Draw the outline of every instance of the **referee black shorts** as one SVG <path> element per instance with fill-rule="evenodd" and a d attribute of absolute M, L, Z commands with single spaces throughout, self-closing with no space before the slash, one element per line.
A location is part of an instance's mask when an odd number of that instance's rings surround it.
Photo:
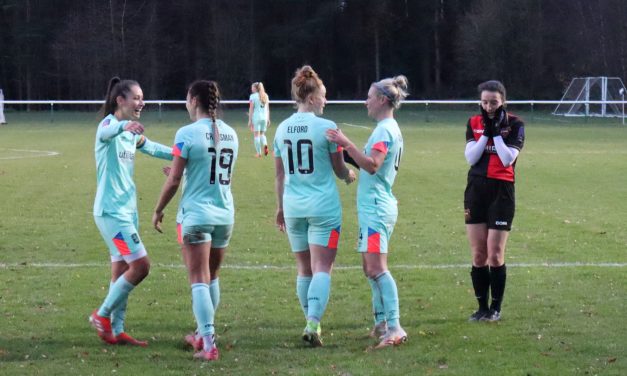
<path fill-rule="evenodd" d="M 489 229 L 510 231 L 515 211 L 515 191 L 513 182 L 487 178 L 480 176 L 469 176 L 467 185 L 464 195 L 465 224 L 477 224 L 486 223 Z"/>

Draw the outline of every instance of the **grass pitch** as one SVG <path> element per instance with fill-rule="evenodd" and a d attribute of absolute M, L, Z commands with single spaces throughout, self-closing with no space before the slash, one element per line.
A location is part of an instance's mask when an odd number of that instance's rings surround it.
<path fill-rule="evenodd" d="M 103 345 L 87 322 L 87 315 L 102 302 L 108 287 L 108 254 L 90 215 L 95 191 L 94 135 L 98 119 L 94 113 L 56 113 L 52 124 L 48 113 L 7 113 L 8 125 L 0 127 L 0 355 L 0 373 L 5 374 L 217 374 L 375 375 L 396 374 L 475 375 L 622 375 L 627 374 L 627 286 L 625 282 L 627 238 L 624 216 L 627 211 L 625 168 L 627 132 L 616 120 L 572 120 L 525 112 L 527 141 L 517 164 L 517 211 L 507 250 L 508 278 L 502 322 L 492 325 L 467 323 L 466 318 L 476 308 L 469 276 L 470 257 L 464 230 L 462 200 L 467 169 L 463 154 L 467 111 L 419 111 L 407 106 L 397 114 L 406 145 L 394 191 L 399 201 L 400 215 L 391 243 L 390 266 L 399 288 L 402 324 L 410 336 L 406 345 L 381 351 L 368 350 L 374 343 L 366 337 L 371 324 L 369 287 L 361 272 L 359 255 L 354 251 L 357 235 L 354 186 L 340 186 L 344 211 L 343 229 L 328 309 L 323 320 L 324 348 L 307 349 L 299 340 L 304 321 L 295 294 L 295 268 L 286 237 L 274 228 L 273 158 L 256 159 L 243 107 L 227 109 L 223 118 L 239 132 L 240 155 L 235 168 L 233 187 L 237 210 L 235 230 L 221 276 L 222 299 L 215 320 L 222 359 L 212 364 L 193 362 L 191 350 L 184 348 L 181 337 L 194 327 L 189 288 L 174 233 L 175 202 L 166 210 L 166 235 L 155 233 L 149 220 L 164 178 L 160 170 L 163 161 L 137 153 L 136 170 L 141 235 L 153 263 L 151 274 L 130 296 L 126 328 L 133 336 L 151 341 L 147 349 Z M 334 120 L 358 144 L 364 144 L 374 124 L 366 118 L 364 107 L 328 107 L 325 116 Z M 189 122 L 184 111 L 168 111 L 158 116 L 155 110 L 142 116 L 148 138 L 171 145 L 176 129 Z M 292 110 L 276 107 L 267 139 L 272 140 L 275 127 Z"/>

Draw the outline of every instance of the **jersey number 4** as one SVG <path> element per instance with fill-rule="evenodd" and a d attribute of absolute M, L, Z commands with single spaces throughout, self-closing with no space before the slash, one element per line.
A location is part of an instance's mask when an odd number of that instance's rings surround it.
<path fill-rule="evenodd" d="M 231 174 L 233 162 L 233 149 L 225 148 L 220 150 L 219 155 L 214 147 L 209 147 L 208 152 L 211 156 L 210 184 L 215 184 L 217 172 L 217 164 L 221 169 L 226 170 L 226 173 L 219 173 L 218 180 L 221 185 L 226 185 L 230 184 L 231 179 Z"/>
<path fill-rule="evenodd" d="M 314 172 L 313 144 L 311 140 L 306 139 L 302 139 L 297 141 L 296 146 L 296 152 L 298 167 L 298 172 L 302 174 L 310 174 Z M 284 140 L 284 144 L 288 145 L 287 146 L 288 152 L 288 170 L 289 174 L 295 174 L 294 157 L 294 152 L 292 142 L 291 140 Z M 303 161 L 303 156 L 305 150 L 307 161 Z"/>

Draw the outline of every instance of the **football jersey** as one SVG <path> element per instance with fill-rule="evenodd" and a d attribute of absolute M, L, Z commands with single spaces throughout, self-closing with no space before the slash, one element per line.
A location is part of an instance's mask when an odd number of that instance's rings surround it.
<path fill-rule="evenodd" d="M 105 213 L 124 216 L 132 215 L 137 212 L 136 187 L 133 179 L 134 169 L 134 162 L 137 142 L 140 136 L 122 130 L 129 121 L 125 120 L 119 121 L 112 113 L 99 122 L 95 143 L 95 152 L 97 179 L 97 188 L 93 211 L 94 215 L 101 216 Z"/>
<path fill-rule="evenodd" d="M 299 112 L 292 115 L 281 123 L 276 131 L 273 145 L 275 157 L 281 157 L 285 175 L 283 201 L 284 217 L 300 217 L 335 216 L 341 212 L 339 194 L 336 184 L 334 172 L 329 154 L 338 152 L 337 144 L 327 141 L 326 134 L 327 129 L 338 129 L 334 122 L 316 116 L 310 112 Z"/>
<path fill-rule="evenodd" d="M 186 226 L 207 224 L 212 225 L 229 225 L 234 223 L 234 205 L 231 190 L 231 178 L 238 152 L 238 140 L 236 132 L 229 126 L 220 120 L 216 120 L 220 139 L 215 143 L 213 132 L 213 120 L 204 118 L 179 129 L 176 134 L 173 149 L 173 155 L 178 156 L 187 160 L 184 175 L 185 184 L 179 206 L 179 210 L 182 216 L 182 221 Z"/>
<path fill-rule="evenodd" d="M 398 214 L 397 205 L 397 201 L 392 192 L 392 188 L 398 171 L 403 147 L 403 138 L 399 127 L 395 119 L 391 118 L 387 118 L 378 122 L 378 123 L 368 140 L 363 152 L 370 157 L 372 150 L 376 150 L 385 154 L 384 161 L 375 174 L 372 175 L 362 168 L 360 170 L 357 194 L 357 208 L 359 213 L 372 214 L 379 216 L 395 216 Z"/>
<path fill-rule="evenodd" d="M 268 107 L 262 103 L 259 93 L 254 93 L 250 95 L 249 100 L 253 105 L 253 110 L 252 121 L 257 122 L 263 120 L 267 121 L 267 111 Z"/>
<path fill-rule="evenodd" d="M 481 157 L 469 170 L 469 176 L 478 176 L 507 181 L 514 182 L 515 178 L 515 161 L 508 167 L 504 166 L 498 155 L 492 138 L 490 137 L 488 141 Z M 501 129 L 501 135 L 506 146 L 522 150 L 525 138 L 524 125 L 520 118 L 514 115 L 508 113 L 508 126 Z M 482 115 L 477 115 L 472 117 L 468 120 L 466 132 L 466 142 L 477 141 L 482 135 L 485 128 Z"/>

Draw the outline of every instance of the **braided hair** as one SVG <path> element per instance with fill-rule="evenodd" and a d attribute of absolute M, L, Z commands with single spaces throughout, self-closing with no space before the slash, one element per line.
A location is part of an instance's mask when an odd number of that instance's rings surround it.
<path fill-rule="evenodd" d="M 220 100 L 220 91 L 217 82 L 206 80 L 197 80 L 190 85 L 188 92 L 190 98 L 196 98 L 199 106 L 204 112 L 208 113 L 213 123 L 213 132 L 214 144 L 217 145 L 219 141 L 219 129 L 216 121 Z"/>

